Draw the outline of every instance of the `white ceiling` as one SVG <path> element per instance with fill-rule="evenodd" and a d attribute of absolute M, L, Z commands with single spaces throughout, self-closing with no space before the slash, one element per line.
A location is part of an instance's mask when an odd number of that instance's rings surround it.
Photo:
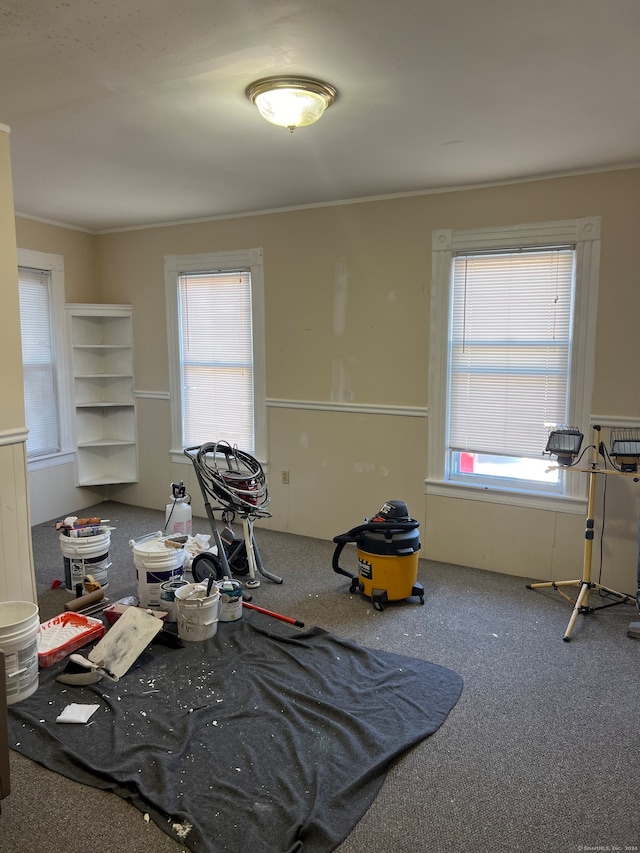
<path fill-rule="evenodd" d="M 10 127 L 16 212 L 94 231 L 392 194 L 611 168 L 640 164 L 640 0 L 287 0 L 2 0 L 0 7 L 0 122 Z M 284 73 L 319 77 L 338 88 L 339 98 L 318 124 L 289 133 L 264 121 L 244 95 L 246 86 L 260 77 Z"/>

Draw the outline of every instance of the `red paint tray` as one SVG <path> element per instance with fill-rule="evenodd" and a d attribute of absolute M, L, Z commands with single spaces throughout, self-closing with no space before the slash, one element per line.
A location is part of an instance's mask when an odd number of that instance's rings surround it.
<path fill-rule="evenodd" d="M 62 660 L 68 655 L 92 641 L 99 640 L 106 632 L 106 627 L 100 619 L 69 611 L 61 614 L 41 624 L 38 639 L 38 658 L 40 667 L 48 667 Z"/>

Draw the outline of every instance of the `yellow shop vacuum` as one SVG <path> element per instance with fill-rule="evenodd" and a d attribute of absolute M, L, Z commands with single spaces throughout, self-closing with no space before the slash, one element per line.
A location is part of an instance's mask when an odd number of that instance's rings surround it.
<path fill-rule="evenodd" d="M 335 572 L 351 578 L 350 593 L 362 592 L 371 598 L 374 608 L 382 612 L 386 603 L 417 596 L 424 605 L 424 586 L 417 582 L 418 553 L 420 549 L 419 522 L 410 517 L 406 503 L 396 500 L 385 502 L 374 517 L 345 533 L 333 538 L 336 547 L 331 565 Z M 359 572 L 355 575 L 339 566 L 339 559 L 346 543 L 356 543 Z"/>

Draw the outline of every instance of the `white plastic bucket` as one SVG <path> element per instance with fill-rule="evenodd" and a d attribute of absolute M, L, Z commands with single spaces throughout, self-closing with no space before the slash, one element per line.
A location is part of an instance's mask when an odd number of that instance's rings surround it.
<path fill-rule="evenodd" d="M 60 545 L 64 562 L 65 588 L 71 592 L 75 592 L 76 584 L 82 584 L 85 576 L 89 574 L 104 588 L 108 582 L 108 570 L 111 566 L 109 551 L 110 545 L 110 530 L 90 536 L 79 538 L 73 538 L 60 533 Z"/>
<path fill-rule="evenodd" d="M 38 658 L 39 607 L 31 602 L 18 602 L 0 602 L 0 647 L 5 657 L 7 704 L 11 705 L 32 695 L 39 687 Z"/>
<path fill-rule="evenodd" d="M 161 607 L 162 597 L 162 585 L 168 582 L 182 581 L 185 552 L 184 548 L 173 548 L 166 546 L 162 537 L 157 537 L 133 542 L 133 557 L 137 573 L 138 596 L 142 607 Z"/>
<path fill-rule="evenodd" d="M 175 592 L 175 600 L 177 608 L 177 616 L 178 636 L 184 641 L 202 641 L 213 637 L 217 631 L 220 595 L 218 588 L 214 583 L 211 592 L 207 597 L 207 584 L 188 584 Z"/>
<path fill-rule="evenodd" d="M 236 621 L 242 617 L 242 586 L 238 581 L 225 579 L 225 580 L 218 581 L 217 585 L 220 592 L 219 621 L 224 622 Z"/>

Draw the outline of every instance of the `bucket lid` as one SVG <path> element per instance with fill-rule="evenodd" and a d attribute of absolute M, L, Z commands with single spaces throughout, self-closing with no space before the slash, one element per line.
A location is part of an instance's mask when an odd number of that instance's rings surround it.
<path fill-rule="evenodd" d="M 148 561 L 152 563 L 174 564 L 179 566 L 183 564 L 186 552 L 183 548 L 174 548 L 166 545 L 164 538 L 156 538 L 133 544 L 133 551 L 134 559 L 137 557 L 144 561 Z"/>
<path fill-rule="evenodd" d="M 61 533 L 59 538 L 62 549 L 75 549 L 79 550 L 105 546 L 110 546 L 110 530 L 105 532 L 94 534 L 90 536 L 74 537 L 70 537 Z"/>
<path fill-rule="evenodd" d="M 161 553 L 166 554 L 171 553 L 171 550 L 177 551 L 181 549 L 171 549 L 163 543 L 165 543 L 164 538 L 154 538 L 134 543 L 133 548 L 134 553 L 138 553 L 144 555 Z"/>

